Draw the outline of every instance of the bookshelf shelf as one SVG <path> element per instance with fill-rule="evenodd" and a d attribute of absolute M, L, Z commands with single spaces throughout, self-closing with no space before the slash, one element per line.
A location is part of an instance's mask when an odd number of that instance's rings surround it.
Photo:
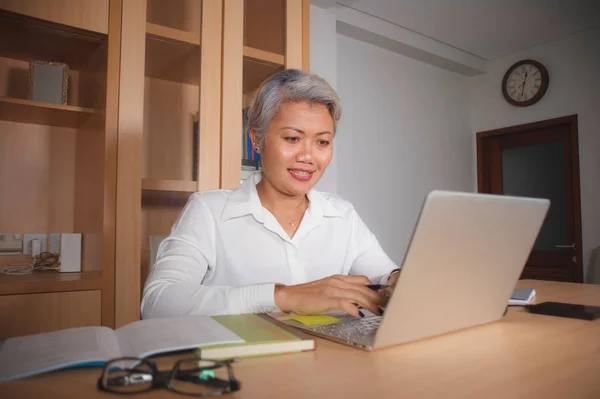
<path fill-rule="evenodd" d="M 155 24 L 146 23 L 146 52 L 145 75 L 149 77 L 198 86 L 199 82 L 200 54 L 200 37 L 192 33 Z M 243 86 L 256 88 L 259 83 L 276 71 L 283 68 L 286 58 L 282 55 L 250 47 L 244 46 L 243 52 L 244 60 L 244 66 L 248 71 L 248 82 Z"/>
<path fill-rule="evenodd" d="M 0 11 L 0 35 L 3 39 L 0 46 L 0 57 L 16 59 L 28 62 L 34 60 L 66 63 L 70 69 L 81 69 L 97 51 L 106 45 L 108 35 L 46 21 L 4 11 Z"/>
<path fill-rule="evenodd" d="M 197 191 L 197 181 L 168 180 L 158 179 L 142 178 L 142 189 L 149 191 L 162 191 L 175 192 L 192 193 Z"/>
<path fill-rule="evenodd" d="M 270 62 L 266 62 L 263 60 L 257 60 L 256 58 L 244 57 L 243 64 L 243 93 L 248 94 L 257 89 L 258 87 L 266 78 L 283 69 L 285 65 Z"/>
<path fill-rule="evenodd" d="M 282 55 L 262 50 L 246 46 L 244 46 L 243 50 L 243 54 L 245 58 L 251 59 L 255 61 L 261 61 L 277 65 L 283 66 L 285 62 L 285 57 Z"/>
<path fill-rule="evenodd" d="M 198 86 L 199 82 L 200 68 L 200 46 L 187 41 L 177 40 L 170 38 L 166 41 L 166 36 L 157 36 L 146 31 L 146 45 L 145 76 L 170 81 Z M 177 30 L 180 39 L 192 34 L 171 28 L 161 27 L 163 35 L 168 30 L 170 34 Z"/>
<path fill-rule="evenodd" d="M 157 24 L 146 22 L 146 36 L 159 40 L 161 40 L 184 43 L 195 46 L 200 46 L 200 36 L 192 32 L 185 31 Z"/>
<path fill-rule="evenodd" d="M 91 272 L 71 273 L 61 273 L 54 271 L 48 271 L 44 272 L 36 272 L 26 275 L 0 275 L 0 295 L 12 295 L 38 293 L 91 290 L 102 289 L 103 285 L 102 273 L 98 271 Z"/>
<path fill-rule="evenodd" d="M 0 120 L 60 127 L 76 128 L 91 116 L 100 113 L 93 109 L 68 105 L 56 104 L 30 100 L 5 97 L 0 97 Z"/>

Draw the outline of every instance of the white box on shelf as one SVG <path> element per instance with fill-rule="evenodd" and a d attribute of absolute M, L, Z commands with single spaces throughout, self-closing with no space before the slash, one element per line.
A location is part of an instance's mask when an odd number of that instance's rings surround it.
<path fill-rule="evenodd" d="M 82 235 L 79 233 L 61 233 L 60 254 L 60 272 L 81 272 Z"/>

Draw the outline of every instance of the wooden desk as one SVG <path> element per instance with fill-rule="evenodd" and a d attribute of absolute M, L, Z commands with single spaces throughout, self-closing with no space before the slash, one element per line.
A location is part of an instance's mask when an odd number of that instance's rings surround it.
<path fill-rule="evenodd" d="M 503 321 L 370 353 L 324 340 L 318 340 L 316 352 L 244 360 L 235 366 L 235 374 L 242 383 L 241 392 L 223 397 L 258 398 L 480 398 L 551 398 L 600 399 L 600 319 L 593 322 L 527 314 L 521 308 L 511 308 Z M 100 374 L 100 369 L 82 369 L 52 373 L 0 385 L 0 398 L 109 398 L 109 394 L 96 391 L 96 381 Z M 538 281 L 520 281 L 518 286 L 536 288 L 538 302 L 549 300 L 600 306 L 600 286 Z M 185 397 L 161 390 L 156 390 L 141 397 Z"/>

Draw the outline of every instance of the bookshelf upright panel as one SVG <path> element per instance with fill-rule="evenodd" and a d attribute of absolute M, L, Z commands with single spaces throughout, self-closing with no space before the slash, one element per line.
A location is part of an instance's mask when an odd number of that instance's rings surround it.
<path fill-rule="evenodd" d="M 291 64 L 289 60 L 302 60 L 308 26 L 302 16 L 308 9 L 308 0 L 180 0 L 174 1 L 147 0 L 134 3 L 138 10 L 124 14 L 123 27 L 130 21 L 136 28 L 127 27 L 133 38 L 122 42 L 130 48 L 122 50 L 121 92 L 131 93 L 127 101 L 120 100 L 120 115 L 136 115 L 131 121 L 131 148 L 119 146 L 119 163 L 129 170 L 119 170 L 117 229 L 116 289 L 117 327 L 138 319 L 142 290 L 151 268 L 158 244 L 168 234 L 190 196 L 197 191 L 235 187 L 240 184 L 243 149 L 242 110 L 252 93 L 265 78 Z M 119 129 L 119 144 L 128 133 L 122 125 Z M 143 48 L 143 58 L 140 54 L 139 48 Z M 134 58 L 129 52 L 138 52 Z"/>
<path fill-rule="evenodd" d="M 120 42 L 114 23 L 109 26 L 109 12 L 113 20 L 120 15 L 120 0 L 56 1 L 49 8 L 47 1 L 20 1 L 0 0 L 0 184 L 4 189 L 0 198 L 0 231 L 22 234 L 45 234 L 48 242 L 51 233 L 82 233 L 81 273 L 35 272 L 25 275 L 0 275 L 0 302 L 23 310 L 36 304 L 47 311 L 34 313 L 40 317 L 47 313 L 61 316 L 50 324 L 34 317 L 28 325 L 10 319 L 21 312 L 13 310 L 6 322 L 11 325 L 10 331 L 0 331 L 0 335 L 16 335 L 84 325 L 94 322 L 112 327 L 114 323 L 114 237 L 116 158 L 111 155 L 116 145 L 116 130 L 112 120 L 117 111 L 117 103 L 106 101 L 115 95 L 119 87 L 110 84 L 119 72 L 110 66 L 120 63 L 114 47 Z M 30 97 L 30 65 L 32 61 L 66 64 L 68 83 L 64 103 Z M 29 255 L 0 256 L 0 267 L 20 263 L 32 263 Z M 66 304 L 74 297 L 93 298 L 94 306 L 88 307 L 89 315 L 83 315 L 86 306 L 69 308 Z M 54 6 L 66 7 L 62 11 Z"/>
<path fill-rule="evenodd" d="M 150 269 L 150 242 L 167 235 L 190 195 L 200 189 L 218 188 L 220 135 L 220 100 L 222 1 L 180 0 L 172 1 L 148 0 L 137 2 L 125 16 L 124 24 L 130 21 L 130 34 L 124 54 L 142 47 L 135 57 L 129 56 L 126 70 L 130 77 L 121 76 L 121 92 L 127 88 L 131 96 L 127 102 L 121 101 L 121 113 L 126 108 L 132 108 L 134 112 L 131 146 L 118 156 L 125 162 L 136 161 L 129 172 L 120 170 L 119 175 L 125 185 L 118 195 L 122 202 L 121 213 L 126 216 L 118 229 L 117 249 L 117 327 L 138 319 L 142 289 Z M 125 133 L 120 128 L 119 137 Z"/>
<path fill-rule="evenodd" d="M 308 51 L 308 46 L 303 44 L 308 37 L 306 18 L 303 13 L 309 13 L 308 2 L 301 0 L 246 0 L 242 3 L 234 0 L 225 0 L 223 61 L 223 113 L 221 159 L 221 187 L 231 189 L 237 187 L 252 171 L 260 167 L 260 155 L 254 151 L 248 137 L 245 119 L 245 112 L 256 89 L 268 77 L 285 68 L 302 68 L 303 51 Z"/>
<path fill-rule="evenodd" d="M 150 237 L 167 235 L 191 192 L 196 191 L 198 177 L 197 168 L 199 100 L 200 96 L 201 40 L 202 0 L 179 0 L 169 3 L 158 0 L 148 0 L 146 4 L 146 46 L 144 90 L 143 157 L 142 182 L 142 208 L 140 244 L 140 294 L 150 269 Z"/>

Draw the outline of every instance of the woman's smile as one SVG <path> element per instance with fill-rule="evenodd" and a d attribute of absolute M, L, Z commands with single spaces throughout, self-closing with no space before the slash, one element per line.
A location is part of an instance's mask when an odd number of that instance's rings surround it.
<path fill-rule="evenodd" d="M 300 181 L 308 181 L 311 179 L 314 172 L 301 169 L 288 169 L 288 171 L 292 177 Z"/>

